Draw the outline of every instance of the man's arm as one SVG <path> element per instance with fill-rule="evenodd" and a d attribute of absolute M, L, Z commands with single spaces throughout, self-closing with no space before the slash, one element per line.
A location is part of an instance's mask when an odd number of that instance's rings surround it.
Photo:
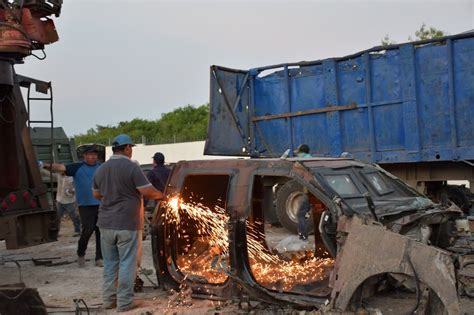
<path fill-rule="evenodd" d="M 152 185 L 144 174 L 143 172 L 138 165 L 135 165 L 134 168 L 132 175 L 132 179 L 134 184 L 136 188 L 144 197 L 148 199 L 152 199 L 156 200 L 163 199 L 164 196 L 163 193 L 158 190 Z"/>
<path fill-rule="evenodd" d="M 100 193 L 99 191 L 95 190 L 92 191 L 94 198 L 95 198 L 100 201 L 101 201 L 101 200 L 103 197 Z"/>
<path fill-rule="evenodd" d="M 138 190 L 144 197 L 148 199 L 152 199 L 156 200 L 163 199 L 164 196 L 163 193 L 156 189 L 154 186 L 150 185 L 149 186 L 138 188 Z"/>
<path fill-rule="evenodd" d="M 66 172 L 66 168 L 64 164 L 52 163 L 43 163 L 43 166 L 44 168 L 49 170 L 50 168 L 53 172 L 57 172 L 64 173 Z"/>

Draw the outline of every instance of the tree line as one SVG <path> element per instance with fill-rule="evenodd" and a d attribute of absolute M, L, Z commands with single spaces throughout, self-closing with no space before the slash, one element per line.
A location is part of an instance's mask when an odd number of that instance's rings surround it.
<path fill-rule="evenodd" d="M 189 105 L 175 109 L 171 112 L 162 114 L 160 119 L 152 120 L 137 118 L 130 121 L 124 121 L 120 122 L 115 126 L 108 125 L 106 126 L 98 125 L 94 128 L 89 129 L 85 134 L 76 135 L 74 138 L 76 145 L 87 143 L 95 143 L 109 145 L 114 137 L 119 134 L 124 133 L 130 135 L 136 143 L 156 144 L 203 140 L 206 139 L 209 110 L 209 105 L 206 104 L 196 107 Z"/>

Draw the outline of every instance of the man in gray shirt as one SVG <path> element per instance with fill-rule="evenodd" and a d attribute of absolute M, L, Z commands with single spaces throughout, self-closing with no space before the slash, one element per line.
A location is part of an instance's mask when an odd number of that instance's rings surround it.
<path fill-rule="evenodd" d="M 117 306 L 118 312 L 132 310 L 137 305 L 133 303 L 134 289 L 134 281 L 136 276 L 137 264 L 141 251 L 144 216 L 142 196 L 151 199 L 162 199 L 164 194 L 154 188 L 143 173 L 138 164 L 130 160 L 134 144 L 128 135 L 122 134 L 114 138 L 112 145 L 113 156 L 96 171 L 93 181 L 93 196 L 101 201 L 98 218 L 98 223 L 101 233 L 101 242 L 104 266 L 103 300 L 105 308 L 109 309 Z"/>

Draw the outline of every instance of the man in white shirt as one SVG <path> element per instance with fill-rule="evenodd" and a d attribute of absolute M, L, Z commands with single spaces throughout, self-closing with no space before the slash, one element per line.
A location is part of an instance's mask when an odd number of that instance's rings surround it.
<path fill-rule="evenodd" d="M 57 174 L 57 183 L 58 183 L 56 196 L 58 217 L 58 231 L 60 228 L 60 222 L 65 212 L 69 215 L 74 225 L 74 232 L 73 236 L 76 237 L 80 235 L 80 220 L 76 212 L 77 206 L 76 207 L 75 189 L 72 177 L 63 175 L 61 174 Z"/>

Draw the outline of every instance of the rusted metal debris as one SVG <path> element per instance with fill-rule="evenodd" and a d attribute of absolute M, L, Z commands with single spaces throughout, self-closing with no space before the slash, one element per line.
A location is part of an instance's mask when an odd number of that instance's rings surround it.
<path fill-rule="evenodd" d="M 15 315 L 30 314 L 40 315 L 47 314 L 46 306 L 39 295 L 37 289 L 27 287 L 23 281 L 21 267 L 18 261 L 13 260 L 9 261 L 15 263 L 18 269 L 19 280 L 18 283 L 1 285 L 0 288 L 0 314 L 11 314 Z"/>
<path fill-rule="evenodd" d="M 463 231 L 455 226 L 467 226 L 462 213 L 456 206 L 435 204 L 378 167 L 350 159 L 320 159 L 289 159 L 185 161 L 176 164 L 169 180 L 166 192 L 170 197 L 181 200 L 170 209 L 171 202 L 163 201 L 153 219 L 152 241 L 154 261 L 159 281 L 164 288 L 178 290 L 182 285 L 197 295 L 231 300 L 243 296 L 267 304 L 292 306 L 309 310 L 319 309 L 336 313 L 360 309 L 365 298 L 372 296 L 382 287 L 399 287 L 414 292 L 416 297 L 412 309 L 456 314 L 460 312 L 458 294 L 472 294 L 474 260 L 467 259 L 473 254 L 469 231 Z M 310 220 L 315 231 L 309 246 L 295 246 L 291 251 L 281 252 L 281 244 L 287 244 L 289 238 L 282 239 L 275 225 L 267 222 L 273 210 L 279 187 L 290 182 L 309 192 L 314 205 Z M 203 221 L 209 220 L 209 210 L 219 217 L 210 230 L 203 226 Z M 170 212 L 183 217 L 169 220 Z M 302 276 L 301 269 L 307 270 L 308 276 Z"/>
<path fill-rule="evenodd" d="M 351 217 L 340 217 L 338 224 L 338 246 L 341 248 L 337 256 L 330 282 L 332 289 L 331 295 L 332 305 L 335 309 L 342 310 L 348 309 L 352 298 L 357 295 L 357 290 L 364 290 L 364 284 L 370 285 L 370 279 L 388 273 L 412 276 L 417 281 L 428 286 L 432 292 L 430 299 L 439 297 L 449 314 L 459 314 L 460 310 L 456 287 L 456 278 L 454 266 L 449 253 L 434 247 L 426 245 L 404 236 L 389 231 L 385 227 L 370 220 L 364 220 L 356 216 Z"/>

